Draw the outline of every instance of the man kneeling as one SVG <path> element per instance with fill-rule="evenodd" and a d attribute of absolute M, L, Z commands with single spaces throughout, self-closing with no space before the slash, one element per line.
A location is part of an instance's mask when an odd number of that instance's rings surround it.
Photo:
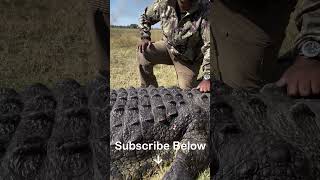
<path fill-rule="evenodd" d="M 153 72 L 153 66 L 159 64 L 174 65 L 177 75 L 179 87 L 183 89 L 190 89 L 196 87 L 198 73 L 200 68 L 203 70 L 203 77 L 198 87 L 202 92 L 206 92 L 210 91 L 210 27 L 208 23 L 209 4 L 209 0 L 156 0 L 152 5 L 146 8 L 145 12 L 141 17 L 140 27 L 141 35 L 141 41 L 138 46 L 138 50 L 137 59 L 139 63 L 139 69 L 142 88 L 151 85 L 157 87 L 158 85 L 156 78 Z M 161 21 L 161 26 L 163 33 L 163 40 L 156 42 L 151 42 L 151 26 Z"/>

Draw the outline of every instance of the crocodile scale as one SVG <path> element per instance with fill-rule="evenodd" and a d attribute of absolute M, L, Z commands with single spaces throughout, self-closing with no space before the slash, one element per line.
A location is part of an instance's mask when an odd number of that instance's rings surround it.
<path fill-rule="evenodd" d="M 104 77 L 98 77 L 84 86 L 71 79 L 63 80 L 50 89 L 42 84 L 34 84 L 19 92 L 6 88 L 0 88 L 0 179 L 8 180 L 15 179 L 55 180 L 66 179 L 93 180 L 106 179 L 141 179 L 157 172 L 160 168 L 153 160 L 157 155 L 161 156 L 165 164 L 172 164 L 162 179 L 196 179 L 199 174 L 210 166 L 212 180 L 264 180 L 271 179 L 300 180 L 304 179 L 318 180 L 320 176 L 320 122 L 319 118 L 320 106 L 318 98 L 302 99 L 289 98 L 280 89 L 270 85 L 265 86 L 260 92 L 249 92 L 245 90 L 231 88 L 219 82 L 214 82 L 213 91 L 210 95 L 201 93 L 197 90 L 182 90 L 178 88 L 134 88 L 111 90 L 107 87 L 108 80 Z M 140 151 L 136 150 L 128 151 L 114 149 L 116 142 L 151 143 L 156 141 L 169 144 L 175 141 L 207 144 L 208 148 L 203 151 Z"/>

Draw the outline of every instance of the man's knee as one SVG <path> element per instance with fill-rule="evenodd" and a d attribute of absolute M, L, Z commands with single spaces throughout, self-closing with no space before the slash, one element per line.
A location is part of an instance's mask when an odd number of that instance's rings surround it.
<path fill-rule="evenodd" d="M 179 86 L 180 88 L 185 90 L 195 88 L 196 86 L 196 80 L 192 80 L 188 81 L 179 81 Z"/>
<path fill-rule="evenodd" d="M 177 71 L 178 75 L 178 83 L 180 88 L 183 89 L 191 89 L 195 87 L 196 85 L 196 79 L 195 74 L 191 74 L 178 72 Z"/>

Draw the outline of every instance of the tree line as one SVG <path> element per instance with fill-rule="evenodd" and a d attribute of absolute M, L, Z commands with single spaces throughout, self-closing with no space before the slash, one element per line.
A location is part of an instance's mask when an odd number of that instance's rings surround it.
<path fill-rule="evenodd" d="M 111 25 L 111 28 L 125 28 L 128 29 L 126 28 L 133 29 L 139 29 L 139 25 L 137 24 L 132 24 L 128 25 Z M 151 28 L 154 29 L 160 29 L 158 28 Z"/>
<path fill-rule="evenodd" d="M 136 24 L 132 24 L 128 25 L 111 25 L 112 28 L 128 28 L 133 29 L 137 29 L 140 27 Z"/>

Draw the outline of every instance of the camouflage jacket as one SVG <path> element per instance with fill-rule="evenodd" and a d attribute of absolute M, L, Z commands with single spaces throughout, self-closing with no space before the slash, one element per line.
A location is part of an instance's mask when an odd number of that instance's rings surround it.
<path fill-rule="evenodd" d="M 303 4 L 301 9 L 297 15 L 296 19 L 296 23 L 300 32 L 297 38 L 295 45 L 295 49 L 298 49 L 300 46 L 300 44 L 307 40 L 311 39 L 320 42 L 320 1 L 318 0 L 303 0 Z"/>
<path fill-rule="evenodd" d="M 210 74 L 210 27 L 208 22 L 209 4 L 209 0 L 196 0 L 191 10 L 187 12 L 185 16 L 181 17 L 179 21 L 176 9 L 178 8 L 177 0 L 155 0 L 155 2 L 150 6 L 146 8 L 145 13 L 141 15 L 140 22 L 140 27 L 141 37 L 150 38 L 151 36 L 150 29 L 151 31 L 151 26 L 159 22 L 161 23 L 161 27 L 163 32 L 163 40 L 167 42 L 168 48 L 174 55 L 180 59 L 187 61 L 194 61 L 202 59 L 202 67 L 203 73 Z"/>

